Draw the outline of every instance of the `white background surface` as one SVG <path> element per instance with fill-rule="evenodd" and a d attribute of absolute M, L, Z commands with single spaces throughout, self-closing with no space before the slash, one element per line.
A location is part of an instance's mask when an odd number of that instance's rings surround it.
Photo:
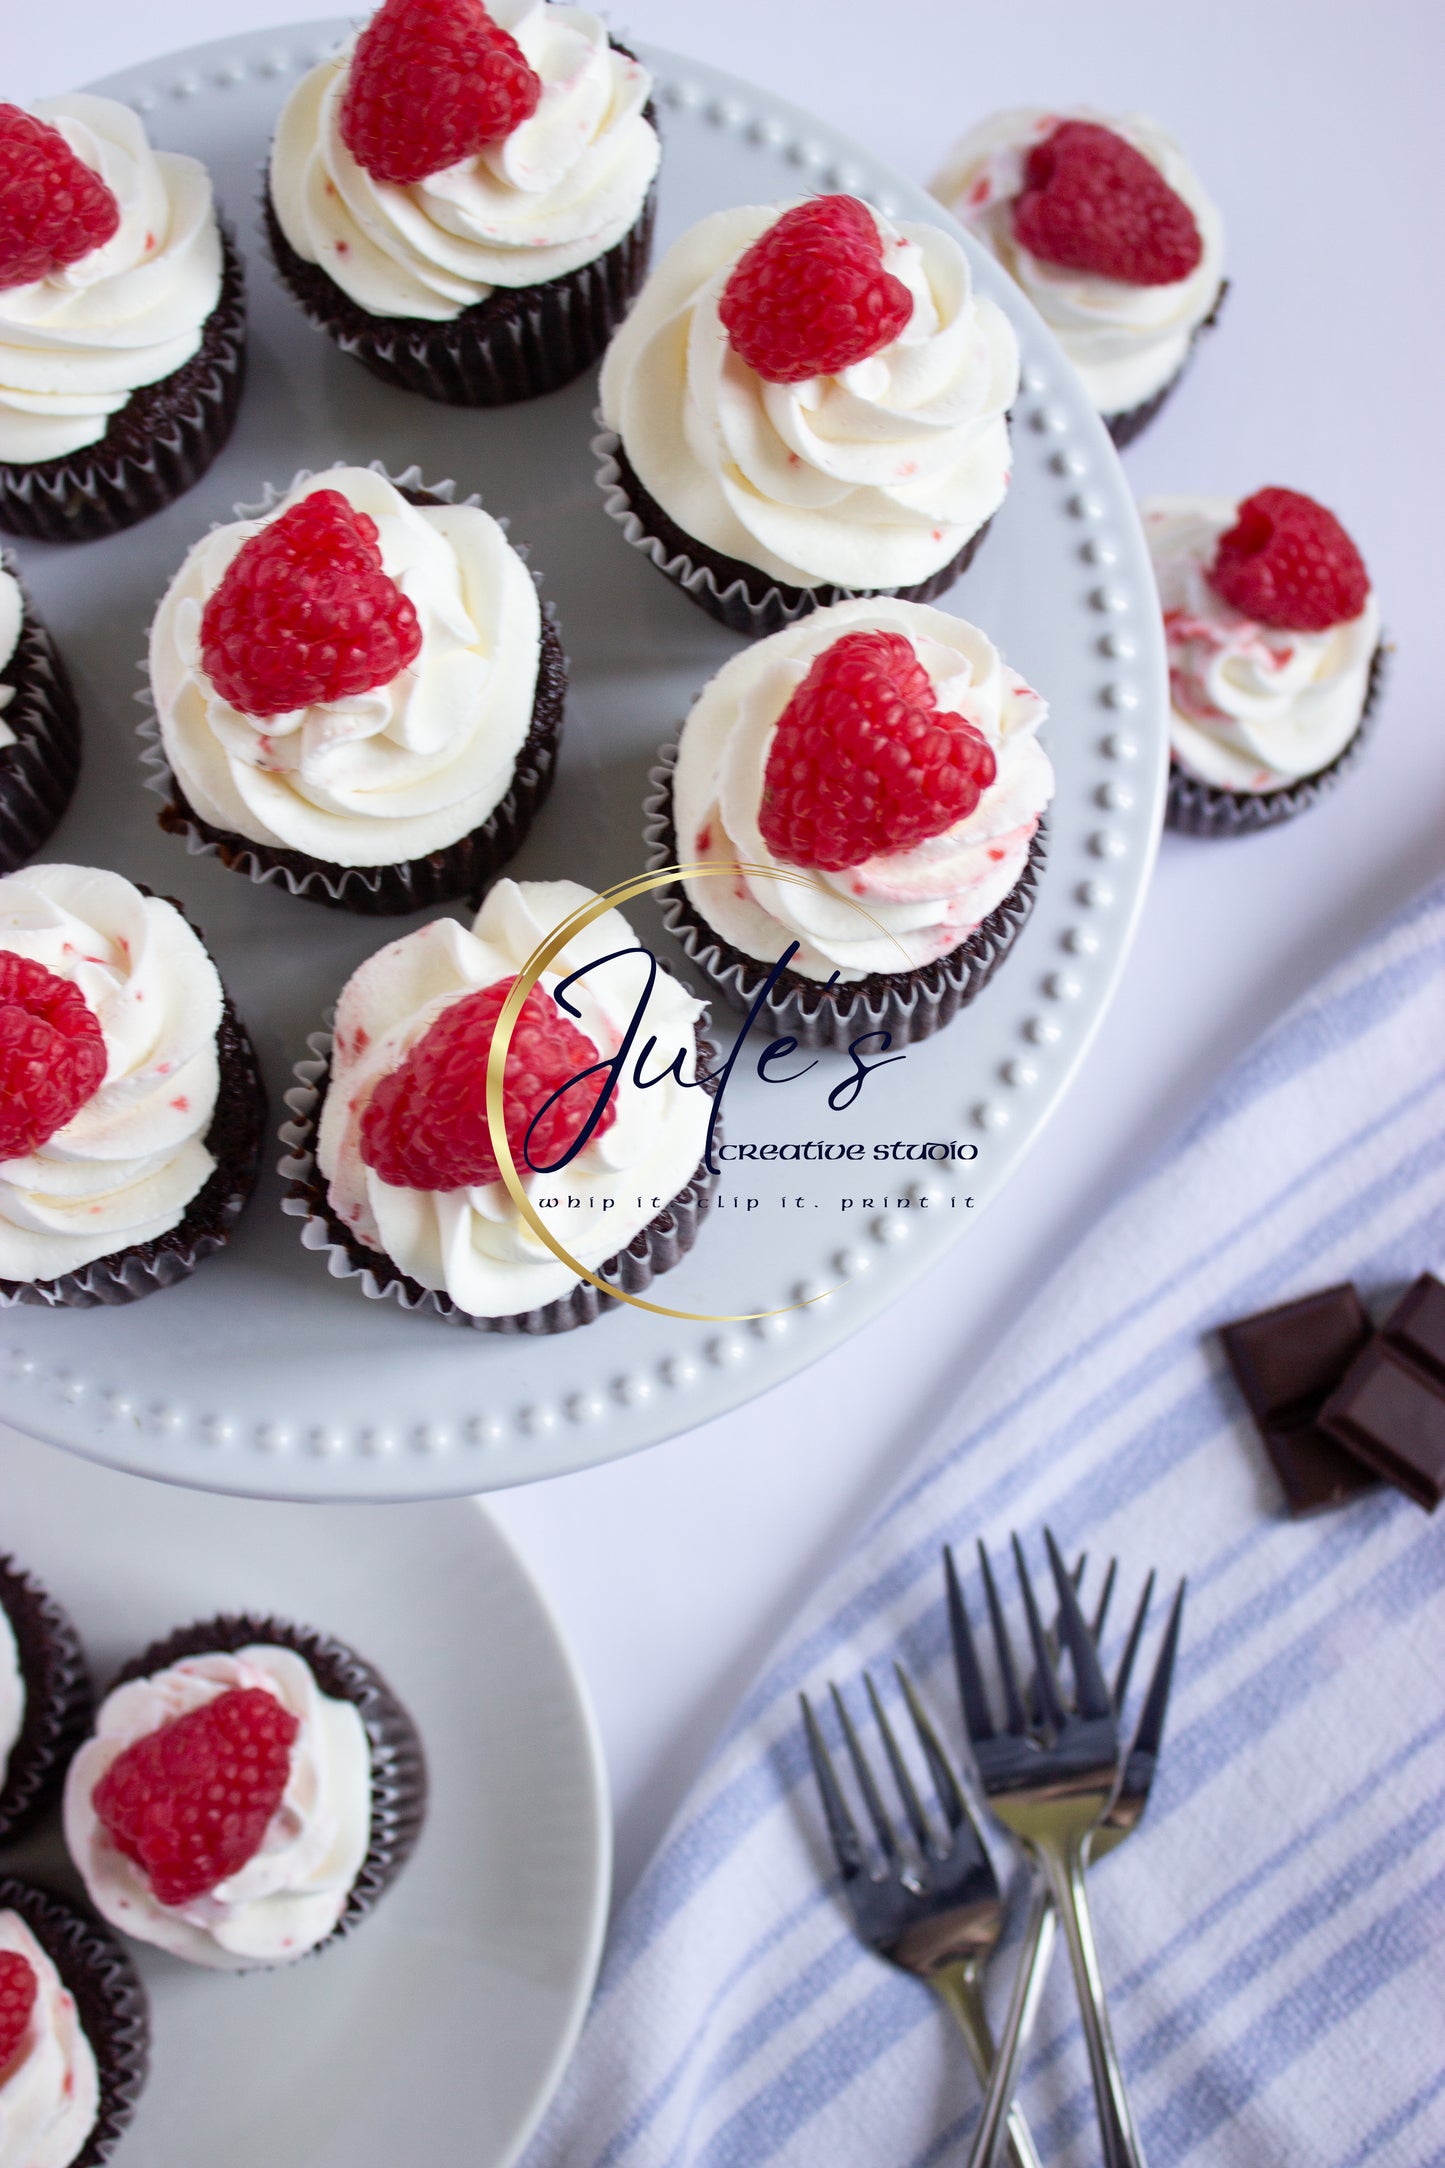
<path fill-rule="evenodd" d="M 714 1733 L 793 1607 L 929 1431 L 956 1405 L 974 1365 L 1148 1152 L 1184 1119 L 1234 1055 L 1368 925 L 1445 865 L 1445 552 L 1443 546 L 1445 282 L 1438 239 L 1443 173 L 1436 104 L 1445 48 L 1445 19 L 1421 0 L 1220 0 L 1204 14 L 1151 0 L 1029 0 L 1028 7 L 937 0 L 632 0 L 614 26 L 731 68 L 812 109 L 922 180 L 972 119 L 1004 103 L 1075 104 L 1151 112 L 1178 134 L 1226 215 L 1233 293 L 1195 373 L 1126 464 L 1136 489 L 1245 493 L 1268 482 L 1303 488 L 1338 510 L 1361 545 L 1399 650 L 1378 736 L 1363 769 L 1315 814 L 1273 835 L 1223 845 L 1166 837 L 1149 910 L 1122 991 L 1071 1097 L 1006 1195 L 932 1275 L 843 1349 L 749 1408 L 626 1463 L 500 1498 L 497 1509 L 556 1601 L 594 1695 L 618 1805 L 618 1895 L 634 1880 Z M 61 0 L 47 9 L 7 8 L 0 96 L 21 100 L 70 87 L 154 53 L 279 20 L 277 0 Z"/>

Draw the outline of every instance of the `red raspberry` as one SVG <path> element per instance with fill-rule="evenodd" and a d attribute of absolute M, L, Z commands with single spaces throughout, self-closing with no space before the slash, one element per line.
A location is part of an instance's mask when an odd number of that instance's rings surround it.
<path fill-rule="evenodd" d="M 331 488 L 313 491 L 244 542 L 205 607 L 201 627 L 202 663 L 217 691 L 243 714 L 266 717 L 357 695 L 392 681 L 419 653 L 423 638 L 414 606 L 384 571 L 375 522 Z"/>
<path fill-rule="evenodd" d="M 994 756 L 984 736 L 960 716 L 938 710 L 933 686 L 906 637 L 896 633 L 862 632 L 845 635 L 818 656 L 779 719 L 766 766 L 759 824 L 764 841 L 776 858 L 829 871 L 855 866 L 876 855 L 901 853 L 945 831 L 972 812 L 997 771 Z"/>
<path fill-rule="evenodd" d="M 245 1865 L 259 1849 L 289 1780 L 291 1748 L 300 1728 L 297 1718 L 269 1690 L 231 1689 L 129 1744 L 96 1784 L 91 1803 L 115 1849 L 142 1869 L 159 1904 L 178 1907 L 210 1892 Z"/>
<path fill-rule="evenodd" d="M 543 86 L 511 35 L 496 23 L 479 0 L 385 0 L 355 45 L 340 115 L 341 137 L 359 164 L 377 180 L 403 185 L 416 183 L 506 137 L 536 110 Z"/>
<path fill-rule="evenodd" d="M 39 1149 L 79 1112 L 100 1087 L 106 1073 L 107 1054 L 101 1027 L 76 986 L 48 971 L 38 961 L 0 950 L 0 1162 L 22 1158 Z"/>
<path fill-rule="evenodd" d="M 0 290 L 29 284 L 77 262 L 110 240 L 121 222 L 118 200 L 95 172 L 77 157 L 59 131 L 13 105 L 0 103 Z"/>
<path fill-rule="evenodd" d="M 0 2078 L 4 2078 L 8 2067 L 24 2043 L 38 1990 L 37 1975 L 25 1956 L 17 1952 L 3 1951 L 0 1955 Z"/>
<path fill-rule="evenodd" d="M 730 274 L 719 304 L 719 314 L 734 351 L 765 381 L 787 383 L 838 372 L 882 349 L 896 339 L 911 317 L 913 300 L 903 283 L 883 269 L 881 241 L 873 216 L 855 197 L 834 195 L 816 198 L 786 212 L 746 250 Z"/>
<path fill-rule="evenodd" d="M 1014 203 L 1014 227 L 1019 242 L 1043 261 L 1141 286 L 1169 284 L 1187 277 L 1201 261 L 1203 243 L 1191 210 L 1141 151 L 1106 127 L 1090 122 L 1067 119 L 1030 151 L 1025 170 L 1025 186 Z"/>
<path fill-rule="evenodd" d="M 1360 614 L 1369 595 L 1369 577 L 1356 546 L 1334 515 L 1307 495 L 1278 487 L 1266 487 L 1239 504 L 1234 525 L 1221 536 L 1208 577 L 1216 592 L 1254 622 L 1295 631 L 1322 631 Z"/>
<path fill-rule="evenodd" d="M 379 1081 L 362 1116 L 360 1149 L 363 1162 L 390 1185 L 432 1192 L 468 1188 L 501 1179 L 485 1108 L 486 1069 L 497 1020 L 515 978 L 509 977 L 449 1005 L 396 1069 Z M 597 1046 L 563 1016 L 554 1001 L 537 986 L 530 988 L 509 1041 L 504 1074 L 505 1133 L 518 1171 L 551 1169 L 574 1143 L 594 1105 L 600 1085 L 579 1087 L 540 1112 L 552 1095 L 599 1059 Z M 616 1118 L 616 1105 L 610 1099 L 591 1135 L 600 1137 Z"/>

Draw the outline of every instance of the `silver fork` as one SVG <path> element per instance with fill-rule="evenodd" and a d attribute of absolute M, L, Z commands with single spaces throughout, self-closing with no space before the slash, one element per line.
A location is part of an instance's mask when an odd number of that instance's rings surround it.
<path fill-rule="evenodd" d="M 1067 1706 L 1017 1537 L 1013 1547 L 1036 1669 L 1032 1693 L 1037 1719 L 1030 1724 L 993 1571 L 982 1543 L 978 1546 L 986 1596 L 1004 1690 L 1005 1726 L 995 1728 L 951 1554 L 946 1554 L 950 1623 L 965 1719 L 982 1787 L 994 1814 L 1021 1841 L 1035 1868 L 1032 1902 L 1010 2008 L 970 2159 L 970 2168 L 991 2168 L 1016 2084 L 1031 2015 L 1047 1960 L 1040 1955 L 1050 1911 L 1057 1908 L 1070 1950 L 1094 2085 L 1106 2168 L 1143 2168 L 1143 2156 L 1109 2027 L 1084 1877 L 1090 1846 L 1120 1787 L 1116 1709 L 1074 1587 L 1051 1536 L 1045 1535 L 1057 1595 L 1059 1638 L 1070 1654 L 1076 1706 Z M 1142 1605 L 1130 1638 L 1129 1665 L 1142 1627 Z"/>
<path fill-rule="evenodd" d="M 894 1665 L 896 1676 L 928 1767 L 946 1833 L 942 1840 L 927 1816 L 870 1675 L 864 1674 L 865 1687 L 912 1838 L 909 1848 L 890 1817 L 839 1688 L 829 1685 L 844 1742 L 882 1857 L 882 1872 L 873 1872 L 810 1701 L 800 1696 L 807 1742 L 844 1891 L 859 1935 L 877 1954 L 928 1982 L 957 2021 L 979 2078 L 987 2085 L 995 2055 L 982 1992 L 983 1971 L 1003 1932 L 1004 1904 L 997 1877 L 952 1766 L 902 1666 Z M 1040 2168 L 1022 2111 L 1009 2097 L 999 2123 L 1013 2168 Z"/>

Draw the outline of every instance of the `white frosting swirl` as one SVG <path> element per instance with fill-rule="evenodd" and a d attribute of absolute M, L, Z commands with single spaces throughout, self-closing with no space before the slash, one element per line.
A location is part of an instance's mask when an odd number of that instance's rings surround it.
<path fill-rule="evenodd" d="M 1025 107 L 996 113 L 968 132 L 930 184 L 932 193 L 982 240 L 1032 301 L 1076 368 L 1094 405 L 1106 416 L 1126 412 L 1158 392 L 1183 366 L 1194 332 L 1215 307 L 1223 280 L 1223 223 L 1175 139 L 1144 115 L 1106 116 L 1086 107 L 1062 112 Z M 1023 188 L 1029 152 L 1067 118 L 1105 126 L 1144 155 L 1191 211 L 1203 245 L 1200 261 L 1184 279 L 1147 287 L 1043 261 L 1019 243 L 1014 228 L 1014 202 Z"/>
<path fill-rule="evenodd" d="M 1018 348 L 1012 328 L 996 303 L 974 293 L 968 257 L 958 241 L 937 226 L 892 224 L 875 211 L 885 269 L 909 288 L 911 319 L 894 342 L 836 375 L 778 384 L 761 379 L 731 346 L 717 309 L 736 262 L 789 206 L 722 210 L 690 229 L 658 265 L 607 349 L 601 376 L 601 410 L 646 489 L 687 535 L 788 585 L 876 589 L 917 585 L 946 565 L 1001 504 L 1011 469 L 1007 411 L 1018 387 Z"/>
<path fill-rule="evenodd" d="M 939 710 L 960 715 L 983 733 L 995 753 L 997 776 L 972 813 L 939 836 L 897 855 L 880 855 L 839 872 L 816 872 L 809 887 L 757 874 L 693 879 L 684 884 L 695 909 L 731 944 L 757 959 L 775 963 L 792 939 L 801 945 L 789 968 L 811 979 L 853 981 L 875 972 L 894 973 L 923 966 L 954 950 L 1018 883 L 1042 812 L 1053 794 L 1053 768 L 1034 734 L 1047 713 L 1045 701 L 1005 664 L 994 645 L 976 628 L 930 606 L 860 598 L 818 612 L 734 656 L 705 688 L 683 726 L 674 778 L 674 817 L 680 863 L 784 865 L 771 854 L 758 825 L 764 778 L 777 721 L 818 655 L 846 633 L 884 631 L 906 636 L 934 686 Z"/>
<path fill-rule="evenodd" d="M 8 666 L 17 649 L 24 617 L 23 597 L 17 581 L 7 569 L 0 565 L 0 672 Z M 14 698 L 16 687 L 0 684 L 0 748 L 16 743 L 15 733 L 3 719 L 3 714 Z"/>
<path fill-rule="evenodd" d="M 99 2080 L 94 2054 L 80 2023 L 74 1999 L 53 1962 L 18 1911 L 0 1909 L 0 1950 L 24 1957 L 36 1975 L 37 1991 L 25 2043 L 0 2087 L 0 2168 L 68 2168 L 84 2148 L 99 2111 Z"/>
<path fill-rule="evenodd" d="M 220 1084 L 216 1037 L 222 1014 L 221 982 L 204 946 L 171 903 L 144 896 L 120 875 L 96 869 L 47 864 L 32 866 L 0 880 L 0 948 L 35 959 L 53 975 L 74 982 L 101 1026 L 107 1057 L 106 1075 L 93 1097 L 34 1154 L 0 1163 L 0 1278 L 24 1282 L 52 1280 L 113 1252 L 152 1240 L 175 1226 L 216 1165 L 205 1144 Z"/>
<path fill-rule="evenodd" d="M 498 288 L 525 288 L 569 273 L 600 257 L 622 240 L 640 216 L 661 157 L 658 136 L 645 116 L 652 80 L 639 63 L 610 46 L 604 23 L 581 8 L 532 0 L 496 0 L 489 12 L 515 39 L 543 86 L 536 112 L 501 141 L 412 185 L 380 182 L 359 166 L 341 139 L 339 117 L 355 42 L 304 77 L 283 108 L 270 159 L 271 200 L 283 234 L 301 257 L 320 266 L 357 305 L 378 316 L 449 322 Z"/>
<path fill-rule="evenodd" d="M 198 351 L 206 322 L 221 298 L 222 252 L 208 173 L 195 158 L 151 149 L 138 116 L 125 105 L 84 92 L 36 102 L 29 110 L 62 134 L 77 158 L 97 172 L 120 204 L 120 224 L 108 243 L 47 278 L 0 291 L 0 461 L 29 465 L 69 454 L 99 440 L 136 390 L 175 373 Z"/>
<path fill-rule="evenodd" d="M 26 1703 L 26 1688 L 13 1627 L 4 1606 L 0 1602 L 0 1793 L 4 1790 L 7 1778 L 9 1759 L 23 1726 Z"/>
<path fill-rule="evenodd" d="M 477 506 L 414 506 L 372 468 L 341 467 L 307 477 L 266 518 L 220 525 L 193 547 L 159 606 L 150 637 L 150 677 L 167 760 L 191 807 L 213 826 L 253 841 L 296 849 L 336 866 L 396 864 L 451 845 L 485 822 L 507 791 L 532 720 L 540 653 L 541 615 L 535 584 L 498 523 Z M 244 541 L 309 493 L 334 489 L 375 521 L 384 570 L 416 607 L 423 640 L 417 660 L 390 683 L 358 696 L 262 718 L 245 715 L 220 696 L 201 665 L 203 609 Z"/>
<path fill-rule="evenodd" d="M 383 1252 L 425 1288 L 443 1290 L 470 1316 L 512 1316 L 571 1293 L 578 1278 L 527 1229 L 501 1180 L 469 1189 L 430 1193 L 387 1185 L 360 1158 L 360 1124 L 372 1091 L 453 1001 L 519 972 L 545 935 L 593 895 L 573 882 L 515 882 L 506 878 L 493 886 L 470 932 L 449 917 L 434 922 L 380 950 L 353 974 L 338 1003 L 331 1077 L 322 1112 L 316 1156 L 334 1209 L 362 1243 Z M 563 1169 L 550 1175 L 518 1170 L 540 1215 L 582 1265 L 594 1270 L 625 1245 L 684 1188 L 702 1158 L 711 1102 L 695 1083 L 695 1029 L 703 1007 L 664 971 L 658 970 L 640 1035 L 614 1093 L 615 1120 Z M 642 951 L 602 965 L 614 950 L 637 950 L 636 938 L 621 913 L 612 910 L 571 940 L 538 983 L 545 993 L 590 961 L 599 966 L 564 997 L 580 1012 L 574 1022 L 606 1059 L 616 1052 L 647 984 L 647 961 Z M 636 1056 L 650 1035 L 657 1039 L 644 1073 L 660 1076 L 677 1057 L 681 1075 L 641 1088 L 634 1079 Z"/>
<path fill-rule="evenodd" d="M 1230 499 L 1182 496 L 1147 499 L 1140 507 L 1163 608 L 1171 687 L 1171 745 L 1180 766 L 1206 784 L 1237 792 L 1270 792 L 1331 765 L 1361 722 L 1372 661 L 1380 636 L 1379 609 L 1372 589 L 1360 614 L 1320 633 L 1261 625 L 1245 616 L 1214 590 L 1207 577 L 1220 535 L 1236 521 L 1237 505 Z"/>
<path fill-rule="evenodd" d="M 237 1970 L 289 1962 L 317 1946 L 335 1928 L 369 1848 L 371 1818 L 371 1759 L 364 1725 L 355 1704 L 323 1694 L 303 1657 L 286 1647 L 253 1643 L 234 1653 L 198 1654 L 114 1690 L 100 1706 L 95 1732 L 71 1762 L 63 1802 L 67 1846 L 96 1907 L 112 1925 L 185 1959 L 216 1969 Z M 94 1812 L 92 1794 L 109 1767 L 131 1743 L 233 1689 L 259 1689 L 273 1694 L 298 1720 L 286 1790 L 257 1852 L 237 1872 L 205 1895 L 179 1907 L 159 1904 L 142 1869 L 117 1851 Z"/>

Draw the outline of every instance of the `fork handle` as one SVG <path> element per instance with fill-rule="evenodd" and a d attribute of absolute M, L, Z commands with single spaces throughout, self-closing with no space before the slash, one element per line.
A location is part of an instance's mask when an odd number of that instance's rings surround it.
<path fill-rule="evenodd" d="M 931 1975 L 931 1983 L 956 2019 L 974 2066 L 983 2086 L 987 2087 L 997 2053 L 986 2011 L 978 1960 L 969 1958 L 955 1962 Z M 1042 2168 L 1025 2117 L 1016 2099 L 1010 2103 L 1007 2119 L 1007 2158 L 1013 2168 Z"/>
<path fill-rule="evenodd" d="M 1006 2131 L 1010 2132 L 1020 2069 L 1031 2033 L 1055 1940 L 1056 1908 L 1045 1877 L 1036 1870 L 1033 1879 L 1030 1904 L 1004 2028 L 989 2077 L 981 2116 L 968 2158 L 968 2168 L 993 2168 L 1000 2155 Z"/>
<path fill-rule="evenodd" d="M 1043 1856 L 1051 1887 L 1060 1912 L 1074 1976 L 1096 2100 L 1105 2168 L 1145 2168 L 1142 2146 L 1133 2117 L 1107 2011 L 1084 1873 L 1084 1848 L 1074 1846 L 1066 1857 L 1046 1851 Z"/>

